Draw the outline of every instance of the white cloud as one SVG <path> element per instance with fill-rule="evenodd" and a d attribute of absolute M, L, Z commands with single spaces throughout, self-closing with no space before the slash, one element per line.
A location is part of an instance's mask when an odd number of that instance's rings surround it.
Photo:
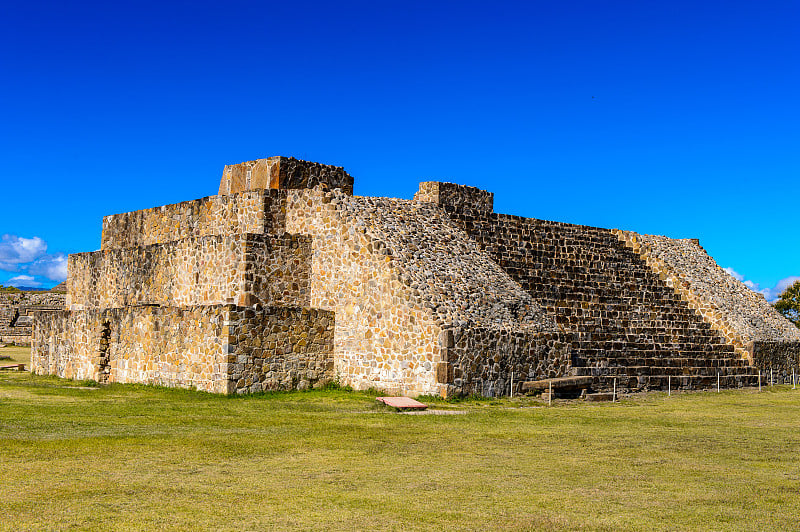
<path fill-rule="evenodd" d="M 49 285 L 49 281 L 63 282 L 67 278 L 67 257 L 64 253 L 47 254 L 47 243 L 41 238 L 36 236 L 27 238 L 5 233 L 0 239 L 0 270 L 21 273 L 5 282 L 13 286 L 27 286 L 38 287 L 44 284 Z"/>
<path fill-rule="evenodd" d="M 759 293 L 763 294 L 767 301 L 773 302 L 779 298 L 780 294 L 790 286 L 792 286 L 796 281 L 800 281 L 800 276 L 790 276 L 780 280 L 774 287 L 768 288 L 761 288 L 759 284 L 750 280 L 745 280 L 744 276 L 735 271 L 733 268 L 727 267 L 722 269 L 726 272 L 752 290 Z"/>
<path fill-rule="evenodd" d="M 744 276 L 736 272 L 733 268 L 729 267 L 725 267 L 727 268 L 723 268 L 727 273 L 739 281 L 743 281 L 744 280 Z"/>
<path fill-rule="evenodd" d="M 36 281 L 34 277 L 29 275 L 19 275 L 9 279 L 7 282 L 8 285 L 18 287 L 22 286 L 37 287 L 41 286 L 40 282 Z"/>
<path fill-rule="evenodd" d="M 45 241 L 38 237 L 26 238 L 8 234 L 4 234 L 0 239 L 0 270 L 13 271 L 17 271 L 20 264 L 32 262 L 45 255 L 47 249 L 47 245 Z"/>
<path fill-rule="evenodd" d="M 27 267 L 27 271 L 33 275 L 42 276 L 54 281 L 63 282 L 67 277 L 67 256 L 61 253 L 53 255 L 47 255 L 35 261 Z"/>

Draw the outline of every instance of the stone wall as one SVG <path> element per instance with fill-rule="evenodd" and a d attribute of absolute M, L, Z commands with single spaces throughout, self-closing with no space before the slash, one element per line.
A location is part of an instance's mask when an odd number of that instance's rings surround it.
<path fill-rule="evenodd" d="M 343 224 L 347 226 L 363 227 L 368 235 L 384 246 L 401 278 L 421 299 L 424 305 L 433 310 L 440 323 L 461 326 L 485 326 L 528 327 L 538 331 L 554 331 L 555 327 L 532 297 L 528 294 L 460 228 L 438 207 L 414 201 L 380 198 L 353 197 L 343 198 L 340 209 L 344 215 Z"/>
<path fill-rule="evenodd" d="M 673 239 L 663 236 L 643 235 L 627 231 L 616 231 L 618 238 L 626 245 L 638 253 L 690 307 L 702 316 L 704 320 L 726 337 L 727 341 L 736 347 L 737 352 L 754 362 L 752 342 L 760 342 L 759 353 L 769 346 L 776 346 L 783 342 L 800 342 L 800 330 L 776 311 L 761 295 L 753 291 L 720 268 L 695 239 Z M 778 352 L 780 356 L 786 349 L 780 348 Z"/>
<path fill-rule="evenodd" d="M 227 378 L 218 372 L 221 364 L 227 361 L 223 347 L 228 339 L 223 334 L 225 314 L 219 306 L 187 308 L 131 307 L 123 309 L 89 310 L 40 313 L 36 314 L 31 353 L 31 370 L 38 374 L 54 374 L 65 378 L 93 380 L 99 382 L 136 382 L 172 386 L 195 387 L 200 390 L 223 393 L 227 392 Z"/>
<path fill-rule="evenodd" d="M 244 242 L 244 273 L 243 284 L 238 301 L 238 305 L 249 306 L 257 303 L 274 306 L 310 307 L 311 281 L 311 256 L 312 248 L 310 236 L 284 233 L 279 236 L 269 235 L 246 235 Z"/>
<path fill-rule="evenodd" d="M 563 377 L 570 374 L 571 363 L 568 343 L 563 341 L 558 333 L 546 333 L 482 327 L 456 328 L 442 330 L 440 342 L 444 348 L 442 355 L 443 362 L 437 369 L 439 381 L 448 384 L 446 395 L 478 395 L 491 397 L 511 394 L 513 380 L 513 394 L 519 394 L 522 390 L 522 383 L 528 380 Z"/>
<path fill-rule="evenodd" d="M 443 182 L 420 182 L 418 192 L 414 195 L 414 200 L 432 203 L 459 212 L 465 212 L 474 214 L 481 213 L 487 214 L 493 212 L 493 193 L 473 187 Z"/>
<path fill-rule="evenodd" d="M 361 389 L 372 386 L 389 391 L 409 394 L 454 393 L 453 372 L 439 370 L 444 361 L 438 335 L 445 328 L 458 327 L 471 350 L 471 364 L 490 367 L 489 358 L 505 357 L 504 367 L 515 368 L 520 375 L 531 373 L 530 358 L 514 363 L 516 352 L 537 351 L 540 341 L 535 333 L 555 331 L 555 326 L 524 291 L 436 206 L 416 201 L 358 197 L 315 191 L 292 191 L 288 196 L 286 213 L 287 231 L 311 235 L 313 248 L 311 306 L 336 311 L 335 349 L 337 366 L 345 383 Z M 482 389 L 502 389 L 503 372 L 465 371 L 471 384 L 459 387 L 458 393 L 471 393 L 479 381 Z M 514 342 L 503 342 L 477 332 L 480 327 L 511 331 L 519 338 Z"/>
<path fill-rule="evenodd" d="M 258 189 L 300 189 L 321 188 L 325 190 L 339 189 L 346 194 L 352 195 L 354 180 L 343 168 L 295 159 L 290 157 L 271 157 L 266 159 L 262 159 L 224 166 L 218 194 L 223 195 Z"/>
<path fill-rule="evenodd" d="M 187 307 L 129 307 L 117 309 L 49 312 L 36 313 L 31 359 L 32 371 L 38 374 L 52 374 L 75 379 L 91 379 L 100 382 L 141 383 L 195 388 L 204 391 L 219 393 L 303 388 L 319 382 L 329 382 L 333 377 L 331 352 L 334 320 L 332 313 L 298 308 L 245 308 L 227 305 Z"/>
<path fill-rule="evenodd" d="M 287 231 L 312 235 L 311 307 L 335 312 L 336 319 L 334 339 L 335 371 L 341 382 L 359 389 L 374 387 L 393 393 L 428 394 L 439 392 L 434 370 L 440 354 L 437 340 L 439 329 L 430 310 L 419 302 L 419 298 L 401 281 L 385 246 L 367 234 L 365 227 L 345 223 L 338 206 L 349 196 L 326 194 L 319 190 L 290 192 L 286 208 Z"/>
<path fill-rule="evenodd" d="M 792 375 L 796 382 L 800 381 L 800 341 L 790 341 L 780 340 L 766 341 L 756 340 L 749 346 L 754 366 L 760 369 L 766 380 L 770 379 L 770 372 L 774 383 L 792 383 Z"/>
<path fill-rule="evenodd" d="M 224 326 L 227 316 L 227 308 L 218 306 L 184 307 L 154 307 L 147 306 L 104 310 L 101 315 L 104 325 L 103 334 L 107 343 L 98 371 L 102 373 L 107 372 L 107 376 L 102 375 L 96 380 L 123 383 L 141 383 L 194 388 L 205 391 L 223 393 L 227 391 L 227 376 L 220 366 L 226 362 L 225 344 L 227 339 Z"/>
<path fill-rule="evenodd" d="M 97 360 L 101 355 L 101 336 L 103 325 L 101 313 L 97 311 L 72 312 L 68 311 L 35 313 L 31 347 L 31 372 L 41 375 L 51 374 L 70 379 L 87 380 L 99 380 Z"/>
<path fill-rule="evenodd" d="M 275 229 L 283 227 L 280 198 L 285 194 L 280 191 L 258 190 L 223 196 L 215 196 L 159 207 L 104 217 L 101 244 L 101 250 L 125 249 L 204 236 L 231 236 L 249 233 L 257 234 L 283 232 Z"/>
<path fill-rule="evenodd" d="M 209 305 L 232 303 L 243 305 L 255 304 L 301 306 L 308 305 L 311 240 L 307 237 L 285 234 L 280 236 L 244 234 L 233 236 L 209 236 L 184 239 L 172 242 L 119 250 L 111 250 L 69 255 L 69 304 L 71 309 L 116 308 L 134 305 L 150 304 L 180 306 Z"/>
<path fill-rule="evenodd" d="M 333 313 L 324 310 L 300 308 L 246 308 L 232 308 L 228 318 L 228 347 L 227 368 L 223 367 L 229 376 L 229 393 L 259 392 L 263 391 L 304 389 L 329 383 L 336 379 L 333 354 L 333 346 L 335 322 Z"/>
<path fill-rule="evenodd" d="M 0 343 L 13 345 L 26 346 L 31 344 L 31 339 L 32 329 L 28 327 L 26 332 L 16 330 L 0 331 Z"/>
<path fill-rule="evenodd" d="M 16 312 L 22 315 L 27 315 L 29 312 L 38 308 L 61 309 L 65 308 L 65 296 L 63 293 L 41 292 L 15 292 L 11 293 L 0 293 L 0 325 L 9 324 Z"/>

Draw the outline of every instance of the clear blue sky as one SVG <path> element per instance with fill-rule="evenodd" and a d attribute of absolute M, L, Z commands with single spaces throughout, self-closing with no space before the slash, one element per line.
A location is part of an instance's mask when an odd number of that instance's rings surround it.
<path fill-rule="evenodd" d="M 102 216 L 215 194 L 223 164 L 281 154 L 343 166 L 355 177 L 355 193 L 411 198 L 420 180 L 454 181 L 493 190 L 497 212 L 679 237 L 697 237 L 723 268 L 728 266 L 763 289 L 800 273 L 797 221 L 800 172 L 800 2 L 358 2 L 40 2 L 34 0 L 0 5 L 0 154 L 3 197 L 0 230 L 0 284 L 16 278 L 53 286 L 63 265 L 61 254 L 98 249 Z"/>

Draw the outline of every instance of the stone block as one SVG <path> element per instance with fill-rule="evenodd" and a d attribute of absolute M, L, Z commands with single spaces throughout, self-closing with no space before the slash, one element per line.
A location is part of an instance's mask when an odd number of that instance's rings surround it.
<path fill-rule="evenodd" d="M 436 365 L 436 382 L 440 384 L 445 384 L 453 382 L 453 367 L 447 363 L 443 362 Z"/>
<path fill-rule="evenodd" d="M 339 189 L 348 194 L 352 194 L 353 186 L 353 178 L 340 167 L 319 164 L 287 157 L 271 157 L 266 159 L 262 159 L 225 166 L 220 183 L 219 194 L 224 195 L 259 189 L 303 189 L 320 187 L 326 190 Z"/>

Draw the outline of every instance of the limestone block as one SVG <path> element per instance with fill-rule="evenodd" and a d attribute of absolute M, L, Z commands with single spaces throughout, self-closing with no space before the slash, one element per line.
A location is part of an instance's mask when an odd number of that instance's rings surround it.
<path fill-rule="evenodd" d="M 319 186 L 326 190 L 340 189 L 347 194 L 352 194 L 353 188 L 353 178 L 340 167 L 333 166 L 299 160 L 294 158 L 278 156 L 225 166 L 220 183 L 219 194 L 224 195 L 259 189 L 298 189 L 313 188 Z"/>

